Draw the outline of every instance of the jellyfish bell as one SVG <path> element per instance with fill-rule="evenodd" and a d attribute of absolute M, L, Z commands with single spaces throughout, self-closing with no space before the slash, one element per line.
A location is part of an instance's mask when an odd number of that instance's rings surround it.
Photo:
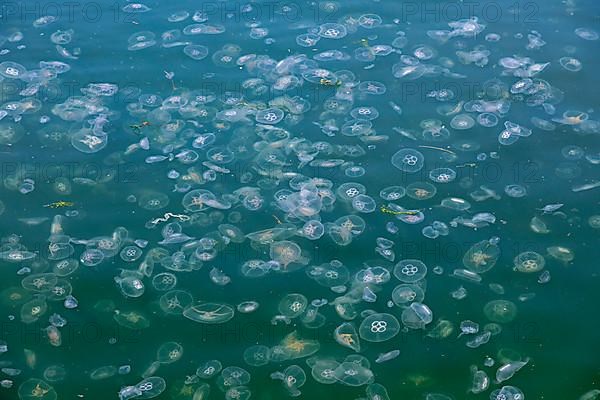
<path fill-rule="evenodd" d="M 375 313 L 365 318 L 362 322 L 359 328 L 359 335 L 363 340 L 371 342 L 381 342 L 389 340 L 396 336 L 400 330 L 400 325 L 397 319 L 393 315 L 385 313 Z"/>
<path fill-rule="evenodd" d="M 198 301 L 185 308 L 182 315 L 186 318 L 196 322 L 208 324 L 218 324 L 225 323 L 234 317 L 234 309 L 230 306 L 226 304 Z"/>

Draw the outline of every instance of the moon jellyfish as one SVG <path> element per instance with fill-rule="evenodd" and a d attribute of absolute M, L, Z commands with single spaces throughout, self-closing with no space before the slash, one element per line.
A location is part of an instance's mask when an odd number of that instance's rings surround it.
<path fill-rule="evenodd" d="M 123 278 L 117 277 L 116 276 L 115 280 L 120 288 L 121 292 L 127 297 L 135 298 L 142 296 L 145 290 L 145 286 L 140 278 L 133 276 L 128 276 Z"/>
<path fill-rule="evenodd" d="M 281 121 L 284 117 L 284 112 L 278 108 L 268 108 L 270 109 L 261 110 L 257 112 L 255 118 L 258 123 L 265 124 L 276 124 Z"/>
<path fill-rule="evenodd" d="M 475 123 L 475 121 L 472 117 L 467 114 L 460 114 L 458 115 L 457 115 L 451 120 L 450 125 L 453 129 L 461 130 L 465 130 L 469 129 L 473 127 Z"/>
<path fill-rule="evenodd" d="M 217 384 L 221 390 L 225 391 L 229 388 L 233 388 L 239 386 L 245 385 L 249 383 L 251 379 L 251 375 L 245 369 L 234 366 L 230 366 L 232 367 L 227 367 L 222 370 L 220 375 L 217 379 Z"/>
<path fill-rule="evenodd" d="M 175 342 L 166 342 L 161 345 L 158 349 L 156 355 L 156 361 L 162 364 L 169 364 L 178 361 L 182 357 L 183 353 L 183 347 L 179 343 Z"/>
<path fill-rule="evenodd" d="M 318 35 L 323 38 L 332 39 L 341 39 L 347 35 L 347 31 L 345 26 L 341 24 L 335 23 L 324 23 L 319 28 Z"/>
<path fill-rule="evenodd" d="M 463 211 L 467 210 L 471 208 L 471 204 L 467 201 L 461 198 L 451 197 L 452 198 L 447 198 L 442 200 L 440 204 L 443 207 L 451 209 L 458 211 Z"/>
<path fill-rule="evenodd" d="M 95 380 L 102 380 L 110 378 L 116 375 L 118 371 L 116 367 L 112 365 L 108 365 L 110 366 L 105 366 L 99 367 L 94 370 L 90 373 L 90 379 Z"/>
<path fill-rule="evenodd" d="M 19 399 L 24 400 L 56 400 L 58 397 L 56 392 L 54 388 L 46 382 L 42 380 L 34 378 L 30 378 L 21 384 L 18 389 L 18 393 Z"/>
<path fill-rule="evenodd" d="M 125 327 L 129 329 L 135 330 L 144 329 L 150 326 L 150 320 L 142 314 L 138 312 L 134 311 L 121 312 L 120 310 L 115 310 L 113 317 L 116 322 L 120 325 Z"/>
<path fill-rule="evenodd" d="M 337 382 L 334 372 L 336 368 L 341 364 L 333 359 L 317 359 L 312 366 L 311 373 L 312 376 L 317 382 L 325 384 L 332 384 Z"/>
<path fill-rule="evenodd" d="M 496 300 L 488 302 L 484 307 L 483 311 L 486 317 L 490 320 L 494 322 L 501 323 L 507 323 L 512 321 L 515 317 L 517 313 L 517 308 L 515 304 L 507 300 Z"/>
<path fill-rule="evenodd" d="M 374 381 L 374 376 L 371 370 L 361 365 L 351 362 L 342 362 L 334 371 L 334 375 L 339 383 L 349 386 L 359 386 L 368 384 Z"/>
<path fill-rule="evenodd" d="M 474 244 L 463 256 L 463 265 L 469 270 L 478 274 L 489 271 L 496 263 L 500 255 L 500 247 L 491 239 L 489 240 L 484 240 Z"/>
<path fill-rule="evenodd" d="M 435 168 L 429 172 L 429 178 L 433 181 L 437 183 L 449 183 L 455 180 L 457 174 L 453 169 L 449 168 Z"/>
<path fill-rule="evenodd" d="M 600 38 L 600 34 L 596 31 L 592 29 L 588 28 L 580 27 L 582 28 L 576 28 L 574 32 L 576 35 L 582 39 L 592 41 L 598 40 Z"/>
<path fill-rule="evenodd" d="M 36 321 L 47 312 L 48 308 L 47 302 L 43 298 L 36 298 L 22 305 L 20 314 L 22 322 L 26 324 L 30 324 Z"/>
<path fill-rule="evenodd" d="M 279 313 L 286 316 L 290 318 L 295 318 L 301 315 L 305 310 L 308 304 L 308 301 L 306 297 L 300 294 L 288 294 L 281 300 L 278 306 Z"/>
<path fill-rule="evenodd" d="M 301 395 L 299 388 L 305 384 L 306 380 L 306 375 L 302 368 L 297 365 L 291 365 L 282 372 L 274 372 L 269 376 L 273 379 L 277 379 L 281 380 L 284 387 L 288 392 L 291 397 L 297 397 Z"/>
<path fill-rule="evenodd" d="M 270 359 L 270 351 L 269 347 L 262 345 L 255 345 L 246 349 L 243 354 L 244 361 L 249 365 L 254 366 L 262 366 L 268 364 Z"/>
<path fill-rule="evenodd" d="M 67 374 L 66 370 L 63 366 L 59 365 L 52 365 L 44 369 L 43 376 L 46 381 L 53 382 L 58 382 L 64 380 Z"/>
<path fill-rule="evenodd" d="M 166 388 L 166 383 L 164 379 L 160 377 L 152 376 L 143 380 L 134 386 L 142 393 L 136 398 L 143 399 L 148 399 L 156 397 L 160 395 Z"/>
<path fill-rule="evenodd" d="M 393 166 L 405 172 L 412 173 L 418 172 L 423 168 L 424 164 L 424 158 L 423 154 L 418 151 L 414 149 L 407 148 L 400 150 L 393 155 L 391 161 Z"/>
<path fill-rule="evenodd" d="M 2 122 L 0 125 L 0 145 L 11 145 L 17 143 L 25 134 L 24 128 L 20 125 L 10 122 Z"/>
<path fill-rule="evenodd" d="M 273 242 L 270 246 L 270 256 L 273 261 L 280 263 L 284 271 L 289 269 L 290 264 L 295 263 L 304 264 L 306 260 L 302 257 L 301 252 L 301 248 L 296 243 L 289 241 L 280 241 L 278 242 Z"/>
<path fill-rule="evenodd" d="M 519 272 L 530 273 L 538 272 L 544 268 L 545 264 L 545 260 L 543 256 L 535 252 L 531 251 L 525 251 L 516 256 L 514 260 L 514 269 Z"/>
<path fill-rule="evenodd" d="M 0 63 L 0 76 L 10 79 L 21 79 L 25 75 L 27 71 L 25 67 L 17 63 L 10 61 L 7 61 Z"/>
<path fill-rule="evenodd" d="M 427 182 L 414 182 L 406 187 L 406 193 L 408 197 L 418 200 L 426 200 L 431 198 L 435 196 L 437 192 L 437 188 L 433 185 Z"/>
<path fill-rule="evenodd" d="M 424 290 L 417 284 L 402 284 L 395 287 L 392 292 L 392 300 L 395 305 L 399 306 L 403 306 L 406 304 L 414 302 L 421 302 L 424 298 Z"/>
<path fill-rule="evenodd" d="M 370 213 L 376 210 L 376 204 L 374 199 L 370 196 L 360 194 L 362 195 L 358 195 L 352 199 L 352 205 L 353 209 L 359 212 L 364 213 Z"/>
<path fill-rule="evenodd" d="M 219 324 L 224 323 L 230 320 L 234 317 L 234 309 L 230 306 L 226 304 L 199 301 L 189 306 L 183 311 L 183 316 L 193 321 L 208 324 Z"/>
<path fill-rule="evenodd" d="M 150 193 L 145 193 L 140 196 L 138 200 L 138 204 L 141 208 L 152 211 L 158 210 L 166 207 L 169 203 L 169 197 L 165 194 L 157 192 L 148 192 Z"/>
<path fill-rule="evenodd" d="M 412 283 L 417 282 L 423 279 L 427 273 L 427 268 L 425 264 L 421 261 L 417 259 L 405 259 L 396 264 L 393 272 L 395 277 L 399 280 L 405 283 Z"/>
<path fill-rule="evenodd" d="M 504 190 L 506 194 L 510 197 L 517 198 L 524 197 L 527 193 L 527 192 L 526 188 L 520 185 L 516 184 L 512 184 L 505 186 Z"/>
<path fill-rule="evenodd" d="M 210 379 L 218 374 L 222 369 L 222 365 L 220 361 L 216 360 L 208 360 L 199 365 L 197 369 L 195 374 L 200 378 L 205 379 Z"/>
<path fill-rule="evenodd" d="M 291 360 L 306 357 L 316 353 L 320 348 L 319 342 L 315 340 L 305 339 L 300 338 L 297 332 L 295 331 L 283 338 L 280 345 L 287 359 Z M 271 350 L 274 352 L 274 349 Z"/>
<path fill-rule="evenodd" d="M 427 324 L 431 323 L 433 319 L 433 315 L 429 307 L 421 303 L 417 302 L 412 302 L 410 306 L 404 309 L 401 316 L 402 322 L 407 328 L 416 329 L 423 329 Z"/>
<path fill-rule="evenodd" d="M 189 44 L 191 45 L 186 45 L 183 49 L 184 54 L 191 58 L 191 59 L 199 61 L 207 57 L 209 52 L 208 48 L 206 46 L 198 45 L 193 45 Z"/>
<path fill-rule="evenodd" d="M 572 72 L 577 72 L 581 70 L 582 68 L 582 64 L 578 59 L 571 57 L 562 57 L 559 61 L 560 65 L 566 70 Z"/>
<path fill-rule="evenodd" d="M 334 332 L 334 338 L 336 342 L 345 347 L 351 348 L 353 350 L 359 353 L 361 348 L 359 336 L 353 324 L 346 321 L 336 328 Z"/>
<path fill-rule="evenodd" d="M 503 386 L 502 388 L 494 390 L 490 394 L 490 400 L 524 400 L 525 396 L 522 391 L 518 388 L 513 386 Z"/>
<path fill-rule="evenodd" d="M 397 319 L 393 315 L 385 313 L 376 313 L 370 315 L 363 320 L 359 328 L 359 334 L 362 339 L 371 342 L 381 342 L 386 341 L 396 336 L 400 330 L 400 325 Z"/>

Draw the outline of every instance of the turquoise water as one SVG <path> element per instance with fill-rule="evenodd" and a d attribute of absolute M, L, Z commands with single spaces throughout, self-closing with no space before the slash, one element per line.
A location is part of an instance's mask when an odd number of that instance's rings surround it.
<path fill-rule="evenodd" d="M 0 161 L 3 184 L 0 190 L 1 265 L 0 399 L 104 399 L 108 398 L 213 399 L 347 398 L 390 399 L 595 399 L 600 395 L 596 312 L 598 276 L 600 125 L 596 116 L 600 7 L 594 2 L 398 2 L 394 1 L 298 2 L 123 2 L 0 2 Z M 204 373 L 210 360 L 224 369 Z"/>

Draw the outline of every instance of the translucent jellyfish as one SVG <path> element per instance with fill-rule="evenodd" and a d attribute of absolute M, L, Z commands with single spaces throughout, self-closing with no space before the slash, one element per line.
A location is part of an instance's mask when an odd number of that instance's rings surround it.
<path fill-rule="evenodd" d="M 517 313 L 517 308 L 515 304 L 507 300 L 494 300 L 489 302 L 484 306 L 483 310 L 486 317 L 490 320 L 494 322 L 501 323 L 507 323 L 512 321 L 515 317 Z"/>
<path fill-rule="evenodd" d="M 166 342 L 161 345 L 158 349 L 156 355 L 156 360 L 162 364 L 169 364 L 178 361 L 183 355 L 183 347 L 179 343 L 175 342 Z"/>
<path fill-rule="evenodd" d="M 245 386 L 239 386 L 235 386 L 230 388 L 226 390 L 225 395 L 225 399 L 228 400 L 249 400 L 252 394 L 249 388 Z"/>
<path fill-rule="evenodd" d="M 163 294 L 159 299 L 159 305 L 162 311 L 169 314 L 181 315 L 186 308 L 193 302 L 193 298 L 191 294 L 186 291 L 182 290 L 171 290 Z"/>
<path fill-rule="evenodd" d="M 165 194 L 158 192 L 149 192 L 141 195 L 138 199 L 138 204 L 141 208 L 152 211 L 158 210 L 166 207 L 169 203 L 169 197 Z"/>
<path fill-rule="evenodd" d="M 469 129 L 473 127 L 475 123 L 475 121 L 472 117 L 467 114 L 460 114 L 458 115 L 457 115 L 451 120 L 450 125 L 453 129 L 461 130 L 465 130 Z"/>
<path fill-rule="evenodd" d="M 47 302 L 43 298 L 35 298 L 22 305 L 20 314 L 21 316 L 21 321 L 26 324 L 29 324 L 35 322 L 42 316 L 47 312 L 48 308 Z"/>
<path fill-rule="evenodd" d="M 189 306 L 183 311 L 183 316 L 193 321 L 208 324 L 219 324 L 224 323 L 230 320 L 234 317 L 234 309 L 230 306 L 226 304 L 206 302 L 199 301 Z"/>
<path fill-rule="evenodd" d="M 56 392 L 53 387 L 46 382 L 42 380 L 34 378 L 30 378 L 22 383 L 21 384 L 18 389 L 18 393 L 19 399 L 26 400 L 56 400 L 58 396 Z"/>
<path fill-rule="evenodd" d="M 457 175 L 453 169 L 449 168 L 434 168 L 429 173 L 429 178 L 433 181 L 437 183 L 447 183 L 451 182 L 455 180 Z"/>
<path fill-rule="evenodd" d="M 517 198 L 524 197 L 527 193 L 527 192 L 526 188 L 520 185 L 516 184 L 510 184 L 506 186 L 505 186 L 504 190 L 506 194 L 510 197 Z"/>
<path fill-rule="evenodd" d="M 245 240 L 245 236 L 241 229 L 236 226 L 228 224 L 222 224 L 218 226 L 219 232 L 223 235 L 227 237 L 234 243 L 241 243 Z"/>
<path fill-rule="evenodd" d="M 427 273 L 427 268 L 425 264 L 421 261 L 417 259 L 405 259 L 396 264 L 393 272 L 395 277 L 401 281 L 405 283 L 412 283 L 417 282 L 423 279 Z"/>
<path fill-rule="evenodd" d="M 370 213 L 376 210 L 376 204 L 375 200 L 371 197 L 367 195 L 362 194 L 355 196 L 352 200 L 352 205 L 353 209 L 359 212 L 364 213 Z"/>
<path fill-rule="evenodd" d="M 141 256 L 143 252 L 139 247 L 135 246 L 125 246 L 120 252 L 120 258 L 124 261 L 128 262 L 132 262 L 138 260 Z"/>
<path fill-rule="evenodd" d="M 317 382 L 325 384 L 332 384 L 337 382 L 334 372 L 336 368 L 341 364 L 333 359 L 316 359 L 313 364 L 311 368 L 311 375 Z"/>
<path fill-rule="evenodd" d="M 308 304 L 308 301 L 306 297 L 300 294 L 288 294 L 280 301 L 278 307 L 279 313 L 286 316 L 290 318 L 295 318 L 301 315 L 305 310 Z"/>
<path fill-rule="evenodd" d="M 435 196 L 437 192 L 437 188 L 433 185 L 427 182 L 414 182 L 406 187 L 406 192 L 407 196 L 417 200 L 426 200 Z"/>
<path fill-rule="evenodd" d="M 414 149 L 407 148 L 400 150 L 393 155 L 391 161 L 394 166 L 395 167 L 405 172 L 414 173 L 419 171 L 423 168 L 424 164 L 424 158 L 423 154 L 418 151 Z"/>
<path fill-rule="evenodd" d="M 123 278 L 117 277 L 115 279 L 122 293 L 127 297 L 136 298 L 142 296 L 145 290 L 145 286 L 140 278 L 135 276 L 128 276 Z"/>
<path fill-rule="evenodd" d="M 442 200 L 440 204 L 443 207 L 459 211 L 463 211 L 467 210 L 471 208 L 471 204 L 467 201 L 461 198 L 453 197 L 449 198 L 447 198 Z"/>
<path fill-rule="evenodd" d="M 350 386 L 359 386 L 368 384 L 373 382 L 374 378 L 372 371 L 366 367 L 352 362 L 342 362 L 334 371 L 334 375 L 339 383 Z"/>
<path fill-rule="evenodd" d="M 360 183 L 350 182 L 346 182 L 338 187 L 336 193 L 341 200 L 347 201 L 351 202 L 353 198 L 359 195 L 366 193 L 366 187 Z"/>
<path fill-rule="evenodd" d="M 20 125 L 10 122 L 2 122 L 0 125 L 0 145 L 11 145 L 16 143 L 24 136 L 25 132 L 24 128 Z"/>
<path fill-rule="evenodd" d="M 358 20 L 358 24 L 362 27 L 368 29 L 372 29 L 377 27 L 381 25 L 383 21 L 382 22 L 382 18 L 378 15 L 376 14 L 364 14 L 360 16 Z"/>
<path fill-rule="evenodd" d="M 81 253 L 80 258 L 80 262 L 85 266 L 92 267 L 100 264 L 104 259 L 104 254 L 101 250 L 97 249 L 86 249 Z"/>
<path fill-rule="evenodd" d="M 255 345 L 246 349 L 243 354 L 244 361 L 249 365 L 254 366 L 260 366 L 268 364 L 270 360 L 270 348 L 266 346 L 262 345 Z"/>
<path fill-rule="evenodd" d="M 324 225 L 320 221 L 316 220 L 308 220 L 299 230 L 299 234 L 304 237 L 310 240 L 318 240 L 324 235 L 325 231 Z"/>
<path fill-rule="evenodd" d="M 209 360 L 204 362 L 199 365 L 196 371 L 196 376 L 203 379 L 209 379 L 217 375 L 222 369 L 222 365 L 220 361 L 216 360 Z"/>
<path fill-rule="evenodd" d="M 417 302 L 412 302 L 410 306 L 404 309 L 401 316 L 402 322 L 406 327 L 413 329 L 423 329 L 427 324 L 431 323 L 433 319 L 433 315 L 430 309 L 424 304 Z"/>
<path fill-rule="evenodd" d="M 406 304 L 414 302 L 421 302 L 424 298 L 424 291 L 419 285 L 415 284 L 403 284 L 396 286 L 392 292 L 392 299 L 393 303 L 399 306 L 403 306 Z"/>
<path fill-rule="evenodd" d="M 305 34 L 301 34 L 296 37 L 296 42 L 299 46 L 306 47 L 312 47 L 316 45 L 317 43 L 321 38 L 321 37 L 315 34 L 311 33 L 307 33 Z"/>
<path fill-rule="evenodd" d="M 167 291 L 172 289 L 176 286 L 177 282 L 177 276 L 172 273 L 167 272 L 163 272 L 155 275 L 152 280 L 152 284 L 155 289 L 161 291 Z"/>
<path fill-rule="evenodd" d="M 511 145 L 517 142 L 520 137 L 519 135 L 507 129 L 501 132 L 498 137 L 498 142 L 503 145 Z"/>
<path fill-rule="evenodd" d="M 201 60 L 207 57 L 209 52 L 208 48 L 206 46 L 200 45 L 196 45 L 188 44 L 190 45 L 186 45 L 183 49 L 184 54 L 194 60 Z"/>
<path fill-rule="evenodd" d="M 359 120 L 373 120 L 378 118 L 379 114 L 376 108 L 365 106 L 357 107 L 351 110 L 350 114 L 354 119 Z"/>
<path fill-rule="evenodd" d="M 343 346 L 350 348 L 359 353 L 361 348 L 359 335 L 352 323 L 346 322 L 338 326 L 334 331 L 334 338 L 336 342 Z"/>
<path fill-rule="evenodd" d="M 53 382 L 58 382 L 64 380 L 67 374 L 66 370 L 63 366 L 59 365 L 52 365 L 44 369 L 43 376 L 46 381 Z"/>
<path fill-rule="evenodd" d="M 107 365 L 109 366 L 102 366 L 95 369 L 90 373 L 90 379 L 95 380 L 102 380 L 110 378 L 116 375 L 118 371 L 116 367 L 112 365 Z"/>
<path fill-rule="evenodd" d="M 273 261 L 276 261 L 281 264 L 283 271 L 288 270 L 290 264 L 294 263 L 298 263 L 303 264 L 306 260 L 302 257 L 301 252 L 300 246 L 293 242 L 289 241 L 280 241 L 278 242 L 273 242 L 270 246 L 270 256 Z"/>
<path fill-rule="evenodd" d="M 116 309 L 113 317 L 118 324 L 127 328 L 134 330 L 144 329 L 150 326 L 150 320 L 142 314 L 138 312 L 134 311 L 122 312 Z"/>
<path fill-rule="evenodd" d="M 385 313 L 376 313 L 370 315 L 363 320 L 359 328 L 359 334 L 362 339 L 371 342 L 379 342 L 386 341 L 396 336 L 400 330 L 400 325 L 397 319 L 393 315 Z"/>
<path fill-rule="evenodd" d="M 136 398 L 143 399 L 148 399 L 156 397 L 160 395 L 166 388 L 166 382 L 163 378 L 154 376 L 150 376 L 134 386 L 140 391 L 141 391 L 141 395 Z"/>
<path fill-rule="evenodd" d="M 398 200 L 405 196 L 406 192 L 405 188 L 401 186 L 390 186 L 381 190 L 379 194 L 380 198 L 381 198 L 385 200 L 392 201 Z"/>
<path fill-rule="evenodd" d="M 25 75 L 27 71 L 25 67 L 17 63 L 10 61 L 7 61 L 0 63 L 0 76 L 10 79 L 21 79 Z"/>
<path fill-rule="evenodd" d="M 578 59 L 571 57 L 562 57 L 559 61 L 560 65 L 566 70 L 572 72 L 577 72 L 581 70 L 582 68 L 582 64 Z"/>
<path fill-rule="evenodd" d="M 545 265 L 545 260 L 543 256 L 535 252 L 531 251 L 525 251 L 516 256 L 514 260 L 514 269 L 517 271 L 527 273 L 532 273 L 537 272 L 543 269 Z"/>
<path fill-rule="evenodd" d="M 428 332 L 427 336 L 437 339 L 443 339 L 449 337 L 454 331 L 454 326 L 452 322 L 447 320 L 442 319 L 437 322 L 437 324 Z"/>
<path fill-rule="evenodd" d="M 581 27 L 574 30 L 575 34 L 582 39 L 592 41 L 599 40 L 600 36 L 598 32 L 592 29 L 588 28 Z"/>
<path fill-rule="evenodd" d="M 364 119 L 357 119 L 355 120 L 351 120 L 347 122 L 342 126 L 341 131 L 343 135 L 352 137 L 355 136 L 367 135 L 371 133 L 372 123 L 371 121 Z"/>
<path fill-rule="evenodd" d="M 259 110 L 256 114 L 255 118 L 258 123 L 265 124 L 276 124 L 282 120 L 283 120 L 285 113 L 281 109 L 277 108 L 270 108 L 263 110 Z"/>
<path fill-rule="evenodd" d="M 386 93 L 387 89 L 385 85 L 381 82 L 375 81 L 363 81 L 358 86 L 359 91 L 367 95 L 382 95 Z"/>
<path fill-rule="evenodd" d="M 469 270 L 479 274 L 487 271 L 494 267 L 500 255 L 500 248 L 493 240 L 483 240 L 470 247 L 463 257 L 463 265 Z"/>
<path fill-rule="evenodd" d="M 291 365 L 282 372 L 276 372 L 271 374 L 271 379 L 281 379 L 284 387 L 288 392 L 291 397 L 297 397 L 301 395 L 299 388 L 305 384 L 306 380 L 306 374 L 300 366 L 296 365 Z"/>
<path fill-rule="evenodd" d="M 45 292 L 51 290 L 53 286 L 57 284 L 58 280 L 57 276 L 52 273 L 42 273 L 38 274 L 32 274 L 24 278 L 21 282 L 22 287 L 27 290 L 35 292 Z"/>
<path fill-rule="evenodd" d="M 309 339 L 304 339 L 299 337 L 298 333 L 295 331 L 283 338 L 280 345 L 287 359 L 292 359 L 290 360 L 306 357 L 315 354 L 320 349 L 320 345 L 318 341 Z M 272 349 L 272 353 L 276 350 Z"/>
<path fill-rule="evenodd" d="M 249 383 L 251 379 L 251 375 L 245 369 L 234 366 L 223 368 L 221 374 L 217 380 L 217 384 L 221 390 L 225 391 L 230 388 L 238 386 L 245 385 Z"/>
<path fill-rule="evenodd" d="M 522 391 L 518 388 L 513 386 L 503 386 L 502 388 L 494 390 L 490 394 L 490 400 L 524 400 L 525 396 Z"/>
<path fill-rule="evenodd" d="M 347 31 L 345 26 L 341 24 L 335 23 L 324 23 L 319 28 L 318 35 L 323 38 L 332 39 L 341 39 L 347 35 Z"/>

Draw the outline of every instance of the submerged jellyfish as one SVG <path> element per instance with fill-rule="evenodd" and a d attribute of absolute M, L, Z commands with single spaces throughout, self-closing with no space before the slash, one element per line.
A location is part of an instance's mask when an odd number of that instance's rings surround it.
<path fill-rule="evenodd" d="M 501 323 L 507 323 L 512 321 L 515 317 L 517 313 L 517 308 L 515 304 L 507 300 L 496 300 L 488 302 L 485 306 L 483 310 L 486 317 L 490 320 L 494 322 Z"/>
<path fill-rule="evenodd" d="M 158 349 L 156 355 L 156 361 L 162 364 L 169 364 L 179 360 L 183 354 L 183 347 L 179 343 L 175 342 L 166 342 L 161 345 Z"/>
<path fill-rule="evenodd" d="M 334 338 L 337 342 L 343 346 L 350 348 L 359 353 L 361 348 L 359 336 L 353 324 L 346 321 L 336 328 L 334 332 Z"/>
<path fill-rule="evenodd" d="M 281 380 L 284 387 L 288 392 L 290 396 L 295 397 L 302 395 L 299 389 L 306 381 L 306 374 L 300 366 L 296 365 L 291 365 L 282 372 L 275 372 L 271 374 L 271 379 L 277 379 Z"/>
<path fill-rule="evenodd" d="M 414 149 L 409 148 L 400 150 L 393 155 L 391 161 L 394 166 L 399 169 L 405 172 L 412 173 L 418 172 L 423 168 L 424 164 L 424 158 L 423 154 L 418 151 Z"/>
<path fill-rule="evenodd" d="M 500 255 L 500 250 L 498 245 L 492 240 L 484 240 L 475 244 L 467 251 L 463 257 L 463 265 L 469 270 L 479 274 L 487 271 L 494 267 Z"/>
<path fill-rule="evenodd" d="M 20 399 L 25 400 L 32 400 L 36 399 L 43 400 L 56 400 L 58 396 L 54 388 L 46 382 L 42 380 L 34 378 L 30 378 L 21 384 L 18 389 L 18 395 Z"/>
<path fill-rule="evenodd" d="M 294 318 L 300 316 L 305 310 L 308 304 L 308 301 L 306 297 L 300 294 L 288 294 L 281 300 L 279 304 L 278 309 L 281 314 L 286 316 L 290 318 Z"/>
<path fill-rule="evenodd" d="M 374 379 L 373 373 L 369 368 L 353 362 L 342 362 L 333 372 L 335 377 L 339 383 L 350 386 L 359 386 L 371 383 Z"/>
<path fill-rule="evenodd" d="M 400 330 L 400 325 L 397 319 L 393 315 L 385 313 L 376 313 L 370 315 L 363 320 L 359 328 L 359 334 L 362 339 L 371 342 L 379 342 L 386 341 L 396 336 Z"/>
<path fill-rule="evenodd" d="M 515 270 L 520 272 L 531 273 L 537 272 L 543 269 L 545 265 L 545 260 L 543 256 L 535 252 L 531 251 L 526 251 L 521 253 L 515 257 L 514 262 Z"/>
<path fill-rule="evenodd" d="M 183 316 L 193 321 L 208 324 L 219 324 L 224 323 L 230 320 L 234 317 L 234 309 L 230 306 L 226 304 L 206 302 L 200 301 L 186 307 L 183 312 Z"/>
<path fill-rule="evenodd" d="M 394 268 L 394 276 L 401 281 L 407 283 L 412 283 L 417 282 L 423 279 L 427 273 L 427 268 L 425 264 L 420 260 L 414 259 L 405 259 L 396 264 Z"/>

